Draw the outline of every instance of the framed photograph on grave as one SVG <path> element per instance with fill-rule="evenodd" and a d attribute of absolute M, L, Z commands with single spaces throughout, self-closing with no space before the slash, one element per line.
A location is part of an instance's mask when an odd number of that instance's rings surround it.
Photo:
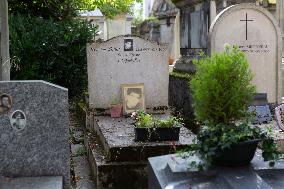
<path fill-rule="evenodd" d="M 133 39 L 124 39 L 124 51 L 133 51 Z"/>
<path fill-rule="evenodd" d="M 145 112 L 145 101 L 144 88 L 144 84 L 142 83 L 138 83 L 140 84 L 122 84 L 121 87 L 123 103 L 123 110 L 124 114 L 130 114 L 138 110 L 144 110 Z"/>
<path fill-rule="evenodd" d="M 12 107 L 12 97 L 10 95 L 3 93 L 5 94 L 0 94 L 0 114 L 2 114 L 6 113 L 10 111 Z"/>

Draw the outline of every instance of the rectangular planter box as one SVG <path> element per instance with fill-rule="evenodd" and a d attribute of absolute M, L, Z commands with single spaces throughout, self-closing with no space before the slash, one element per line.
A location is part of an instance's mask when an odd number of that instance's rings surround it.
<path fill-rule="evenodd" d="M 167 128 L 163 127 L 153 128 L 136 128 L 135 126 L 135 141 L 178 141 L 179 139 L 179 137 L 180 127 L 171 127 Z"/>

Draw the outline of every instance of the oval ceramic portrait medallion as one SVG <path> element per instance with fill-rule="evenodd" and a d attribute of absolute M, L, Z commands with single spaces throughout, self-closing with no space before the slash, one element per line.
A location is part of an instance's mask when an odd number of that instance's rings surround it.
<path fill-rule="evenodd" d="M 26 125 L 26 116 L 23 111 L 19 110 L 14 111 L 11 115 L 10 119 L 10 123 L 13 129 L 17 131 L 21 131 L 21 130 L 25 129 Z"/>
<path fill-rule="evenodd" d="M 12 107 L 12 97 L 9 95 L 5 93 L 1 94 L 0 95 L 0 114 L 4 114 L 10 111 Z"/>

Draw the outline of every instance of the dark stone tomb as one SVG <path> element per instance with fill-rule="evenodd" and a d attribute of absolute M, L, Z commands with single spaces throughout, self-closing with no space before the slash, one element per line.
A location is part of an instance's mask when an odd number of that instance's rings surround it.
<path fill-rule="evenodd" d="M 217 167 L 210 170 L 204 171 L 191 170 L 188 168 L 188 159 L 183 159 L 174 155 L 166 155 L 157 157 L 149 158 L 148 163 L 149 174 L 148 185 L 148 189 L 200 189 L 198 188 L 207 189 L 238 189 L 242 188 L 249 189 L 284 189 L 284 161 L 276 162 L 275 167 L 269 167 L 268 163 L 263 161 L 263 160 L 260 156 L 256 155 L 249 166 L 239 167 Z"/>

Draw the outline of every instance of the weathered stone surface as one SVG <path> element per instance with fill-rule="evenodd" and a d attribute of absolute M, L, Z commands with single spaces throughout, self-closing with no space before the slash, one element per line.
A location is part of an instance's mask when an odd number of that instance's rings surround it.
<path fill-rule="evenodd" d="M 0 82 L 0 93 L 4 93 L 9 94 L 12 98 L 12 108 L 8 113 L 0 114 L 0 175 L 11 177 L 49 176 L 63 176 L 64 180 L 64 187 L 69 189 L 70 170 L 69 165 L 69 157 L 70 151 L 69 140 L 69 125 L 68 90 L 64 88 L 42 81 L 11 81 L 9 82 Z M 10 124 L 10 118 L 15 110 L 19 110 L 25 115 L 26 123 L 25 127 L 18 129 Z"/>
<path fill-rule="evenodd" d="M 10 80 L 10 64 L 9 45 L 9 36 L 8 17 L 8 1 L 6 0 L 1 0 L 0 3 L 0 80 Z"/>
<path fill-rule="evenodd" d="M 149 172 L 148 189 L 160 189 L 169 187 L 175 189 L 201 188 L 206 189 L 225 189 L 229 188 L 236 189 L 242 188 L 253 189 L 259 188 L 264 189 L 280 189 L 284 187 L 284 181 L 283 183 L 284 175 L 283 176 L 284 169 L 284 162 L 282 161 L 277 162 L 274 168 L 269 167 L 268 162 L 264 162 L 263 159 L 256 155 L 252 161 L 251 165 L 242 167 L 216 167 L 210 170 L 200 172 L 195 170 L 187 169 L 188 161 L 189 160 L 180 158 L 175 155 L 168 155 L 164 156 L 149 158 L 148 170 Z"/>
<path fill-rule="evenodd" d="M 0 178 L 0 188 L 3 189 L 63 189 L 63 180 L 61 176 L 55 176 L 53 177 L 29 177 L 9 178 Z"/>
<path fill-rule="evenodd" d="M 192 143 L 194 136 L 189 130 L 183 127 L 181 128 L 180 133 L 179 141 L 171 142 L 173 141 L 153 142 L 137 142 L 133 139 L 135 138 L 134 132 L 133 119 L 129 118 L 114 119 L 107 116 L 95 116 L 94 118 L 96 121 L 92 129 L 93 129 L 98 136 L 104 150 L 107 155 L 107 161 L 146 161 L 148 157 L 150 157 L 164 154 L 168 154 L 174 151 L 174 148 L 178 149 L 185 148 L 187 145 Z"/>
<path fill-rule="evenodd" d="M 86 141 L 86 145 L 88 148 L 88 156 L 95 182 L 96 182 L 96 188 L 100 189 L 102 188 L 115 189 L 119 188 L 128 189 L 143 189 L 147 188 L 147 161 L 125 162 L 107 162 L 103 151 L 102 150 L 102 146 L 95 141 L 99 140 L 94 136 L 90 138 L 88 137 Z"/>
<path fill-rule="evenodd" d="M 99 43 L 89 44 L 87 48 L 88 66 L 88 76 L 89 104 L 91 108 L 101 108 L 108 109 L 110 105 L 111 99 L 121 99 L 121 93 L 120 88 L 121 84 L 131 84 L 144 83 L 145 89 L 145 97 L 146 107 L 150 108 L 168 105 L 168 86 L 169 80 L 168 57 L 167 45 L 159 45 L 138 37 L 128 35 L 126 36 L 119 36 L 111 39 L 105 42 Z M 130 49 L 124 49 L 124 43 L 133 41 L 133 46 L 130 46 Z"/>
<path fill-rule="evenodd" d="M 282 45 L 282 39 L 281 32 L 276 21 L 272 14 L 260 6 L 257 6 L 253 4 L 238 4 L 227 8 L 219 14 L 217 16 L 210 28 L 209 39 L 209 47 L 211 52 L 219 52 L 224 50 L 224 45 L 229 44 L 237 46 L 240 50 L 244 51 L 248 60 L 251 69 L 254 74 L 253 82 L 256 86 L 258 93 L 267 93 L 269 103 L 281 103 L 282 91 L 281 65 Z"/>
<path fill-rule="evenodd" d="M 169 89 L 169 105 L 179 111 L 183 117 L 185 122 L 185 125 L 187 128 L 194 129 L 196 128 L 195 121 L 194 110 L 192 106 L 193 101 L 191 93 L 188 82 L 190 82 L 186 79 L 180 78 L 172 76 L 170 76 Z"/>

